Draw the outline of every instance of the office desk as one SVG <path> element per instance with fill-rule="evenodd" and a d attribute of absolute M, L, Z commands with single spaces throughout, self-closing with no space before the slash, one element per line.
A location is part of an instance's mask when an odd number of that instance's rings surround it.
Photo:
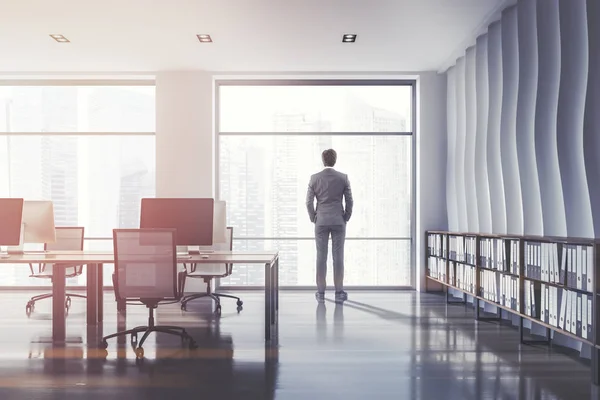
<path fill-rule="evenodd" d="M 41 263 L 54 264 L 52 284 L 52 340 L 54 344 L 64 344 L 66 340 L 65 287 L 65 268 L 60 266 L 66 264 L 87 265 L 87 325 L 103 324 L 103 264 L 114 264 L 114 257 L 112 252 L 93 251 L 52 251 L 50 252 L 34 252 L 15 255 L 0 258 L 0 264 L 32 264 Z M 278 325 L 278 299 L 279 283 L 278 272 L 279 256 L 277 252 L 250 253 L 246 252 L 215 251 L 204 258 L 200 255 L 178 258 L 178 263 L 217 264 L 265 264 L 265 341 L 272 341 L 272 329 Z"/>

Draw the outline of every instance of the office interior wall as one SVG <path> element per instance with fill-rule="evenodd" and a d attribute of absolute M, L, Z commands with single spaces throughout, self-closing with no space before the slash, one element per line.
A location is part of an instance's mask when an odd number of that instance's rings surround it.
<path fill-rule="evenodd" d="M 600 114 L 598 111 L 600 108 L 600 1 L 592 0 L 587 1 L 588 55 L 588 73 L 586 99 L 584 121 L 584 157 L 592 210 L 592 217 L 595 237 L 600 237 L 600 183 L 600 157 L 597 157 L 600 153 Z"/>
<path fill-rule="evenodd" d="M 485 194 L 484 174 L 477 175 L 477 203 L 480 210 L 492 209 L 492 234 L 520 233 L 556 236 L 600 237 L 600 191 L 597 184 L 600 173 L 600 164 L 597 160 L 600 147 L 598 110 L 600 95 L 598 32 L 600 21 L 600 7 L 597 0 L 519 0 L 516 5 L 504 10 L 500 20 L 491 24 L 486 33 L 476 40 L 476 96 L 484 100 L 489 97 L 489 103 L 477 101 L 477 144 L 480 135 L 487 140 L 487 158 L 475 155 L 475 169 L 484 171 L 487 165 L 487 183 L 490 188 L 489 204 Z M 454 129 L 463 129 L 459 121 L 462 108 L 467 107 L 466 115 L 472 115 L 468 93 L 472 70 L 459 68 L 470 55 L 465 48 L 465 55 L 447 72 L 448 86 L 448 99 L 466 104 L 448 104 L 448 182 L 465 180 L 465 176 L 451 176 L 460 173 L 451 162 L 453 147 Z M 448 221 L 458 221 L 458 227 L 466 223 L 469 232 L 486 232 L 484 223 L 476 224 L 470 219 L 463 220 L 459 207 L 448 207 Z M 554 333 L 554 341 L 582 351 L 582 355 L 587 356 L 590 350 L 578 342 Z M 454 198 L 453 190 L 462 190 L 460 185 L 448 186 L 447 197 Z M 467 98 L 462 97 L 463 84 L 467 85 Z M 481 60 L 487 50 L 487 65 Z M 469 193 L 456 193 L 458 199 Z M 461 154 L 465 149 L 456 149 L 456 155 Z M 480 153 L 482 146 L 475 146 Z"/>
<path fill-rule="evenodd" d="M 501 25 L 502 95 L 500 123 L 500 135 L 501 139 L 500 154 L 502 161 L 502 171 L 504 182 L 504 192 L 506 204 L 506 229 L 508 234 L 523 234 L 523 220 L 522 199 L 517 151 L 516 126 L 517 103 L 519 78 L 518 60 L 517 11 L 516 7 L 512 7 L 505 10 L 502 14 Z"/>
<path fill-rule="evenodd" d="M 417 126 L 415 138 L 416 142 L 416 175 L 416 230 L 414 247 L 416 272 L 416 289 L 423 290 L 425 281 L 425 252 L 424 231 L 429 230 L 443 230 L 448 229 L 447 219 L 446 192 L 446 159 L 447 155 L 446 124 L 446 74 L 430 73 L 421 73 L 417 83 L 418 94 L 417 99 Z"/>
<path fill-rule="evenodd" d="M 528 0 L 519 2 L 517 14 L 518 24 L 517 32 L 518 36 L 519 80 L 517 100 L 516 129 L 517 148 L 523 206 L 523 227 L 525 235 L 543 235 L 542 205 L 536 158 L 535 123 L 536 98 L 538 87 L 538 60 L 536 0 Z"/>
<path fill-rule="evenodd" d="M 156 81 L 156 197 L 213 197 L 213 83 L 211 74 L 199 71 L 175 71 L 157 73 Z"/>
<path fill-rule="evenodd" d="M 492 233 L 492 214 L 490 196 L 490 187 L 488 173 L 487 151 L 488 129 L 489 99 L 488 62 L 488 39 L 487 35 L 483 35 L 476 39 L 475 54 L 476 63 L 475 68 L 476 124 L 475 141 L 476 143 L 474 165 L 476 180 L 476 198 L 478 213 L 479 231 L 483 233 Z"/>

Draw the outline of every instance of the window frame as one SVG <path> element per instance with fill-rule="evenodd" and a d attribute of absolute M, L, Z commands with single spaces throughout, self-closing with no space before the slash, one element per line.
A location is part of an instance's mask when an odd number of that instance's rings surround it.
<path fill-rule="evenodd" d="M 410 209 L 411 227 L 411 237 L 377 237 L 363 238 L 347 237 L 346 240 L 379 240 L 410 241 L 410 286 L 345 286 L 354 290 L 400 290 L 415 289 L 416 285 L 416 192 L 416 157 L 417 135 L 417 79 L 240 79 L 225 78 L 214 80 L 214 113 L 213 117 L 214 125 L 214 148 L 215 154 L 213 188 L 216 198 L 220 198 L 220 140 L 222 136 L 344 136 L 412 136 L 411 157 L 411 205 Z M 403 132 L 262 132 L 221 132 L 219 127 L 220 121 L 220 89 L 225 86 L 407 86 L 411 87 L 411 118 L 410 125 L 411 131 Z M 235 285 L 224 285 L 219 278 L 215 285 L 217 289 L 230 290 L 256 290 L 265 287 L 252 285 L 241 286 Z M 267 238 L 242 237 L 237 240 L 314 240 L 314 238 L 299 237 L 295 238 Z M 314 286 L 291 286 L 281 285 L 281 290 L 314 290 Z"/>
<path fill-rule="evenodd" d="M 14 87 L 21 86 L 31 86 L 35 87 L 52 86 L 63 86 L 67 87 L 88 86 L 149 86 L 156 87 L 156 82 L 154 78 L 145 77 L 138 79 L 72 79 L 24 78 L 20 79 L 0 78 L 0 87 L 10 86 Z M 121 136 L 125 137 L 138 136 L 156 136 L 155 131 L 141 132 L 112 131 L 110 132 L 92 132 L 88 131 L 76 132 L 62 132 L 56 131 L 34 132 L 12 131 L 10 132 L 0 132 L 0 137 L 7 136 L 85 136 Z M 35 285 L 21 286 L 0 286 L 0 290 L 12 289 L 17 290 L 47 290 L 49 286 Z M 103 241 L 112 241 L 112 237 L 84 237 L 84 243 Z M 68 289 L 75 290 L 85 289 L 85 285 L 78 285 L 74 286 L 69 286 Z M 112 289 L 112 285 L 104 286 L 104 289 Z"/>

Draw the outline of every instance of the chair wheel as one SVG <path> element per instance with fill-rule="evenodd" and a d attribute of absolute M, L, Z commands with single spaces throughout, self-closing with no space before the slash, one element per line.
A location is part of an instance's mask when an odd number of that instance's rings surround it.
<path fill-rule="evenodd" d="M 243 307 L 242 306 L 238 306 L 237 308 L 237 312 L 240 313 L 243 309 Z"/>
<path fill-rule="evenodd" d="M 221 310 L 221 305 L 219 305 L 221 304 L 217 305 L 215 311 L 215 315 L 220 316 L 221 314 L 222 308 Z"/>
<path fill-rule="evenodd" d="M 143 348 L 139 347 L 135 349 L 136 358 L 138 359 L 142 359 L 144 356 L 144 352 Z"/>
<path fill-rule="evenodd" d="M 237 306 L 241 308 L 243 305 L 243 301 L 238 299 L 237 304 Z"/>
<path fill-rule="evenodd" d="M 70 308 L 72 302 L 70 297 L 67 297 L 65 301 L 65 306 L 67 309 Z"/>
<path fill-rule="evenodd" d="M 28 303 L 26 306 L 26 315 L 29 317 L 33 311 L 34 307 L 32 304 Z"/>
<path fill-rule="evenodd" d="M 189 345 L 189 349 L 192 350 L 197 349 L 198 347 L 194 340 L 190 340 Z"/>
<path fill-rule="evenodd" d="M 99 348 L 102 349 L 106 350 L 108 347 L 108 342 L 105 340 L 104 340 L 99 344 Z"/>
<path fill-rule="evenodd" d="M 186 304 L 182 304 L 181 306 L 181 310 L 183 311 L 187 311 L 187 309 Z"/>

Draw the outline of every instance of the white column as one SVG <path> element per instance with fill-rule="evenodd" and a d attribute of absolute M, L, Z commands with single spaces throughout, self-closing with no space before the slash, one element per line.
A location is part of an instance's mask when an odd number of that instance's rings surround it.
<path fill-rule="evenodd" d="M 210 73 L 199 71 L 171 71 L 157 73 L 156 81 L 156 197 L 213 197 L 213 190 L 213 81 Z"/>
<path fill-rule="evenodd" d="M 211 74 L 200 71 L 171 71 L 158 73 L 156 77 L 156 197 L 213 197 L 213 137 L 213 83 Z M 188 279 L 185 292 L 203 292 L 206 286 L 200 279 Z"/>

